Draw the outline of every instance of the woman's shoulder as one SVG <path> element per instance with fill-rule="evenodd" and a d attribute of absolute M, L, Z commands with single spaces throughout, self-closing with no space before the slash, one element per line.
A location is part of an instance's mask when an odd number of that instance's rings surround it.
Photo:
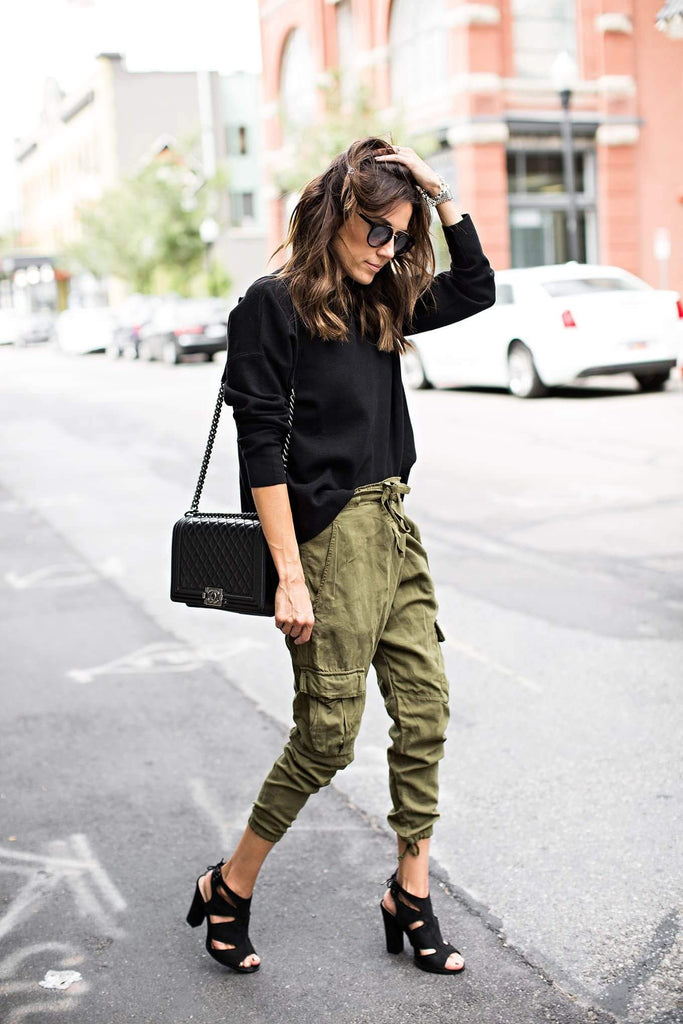
<path fill-rule="evenodd" d="M 233 337 L 238 333 L 250 332 L 256 330 L 274 338 L 281 338 L 284 332 L 296 335 L 296 317 L 288 287 L 277 272 L 259 277 L 251 283 L 232 309 L 229 316 L 228 333 Z"/>
<path fill-rule="evenodd" d="M 260 305 L 265 301 L 277 303 L 288 313 L 291 308 L 291 299 L 288 287 L 278 271 L 269 274 L 263 275 L 250 284 L 243 295 L 238 300 L 238 304 L 245 303 L 249 306 L 253 304 Z"/>

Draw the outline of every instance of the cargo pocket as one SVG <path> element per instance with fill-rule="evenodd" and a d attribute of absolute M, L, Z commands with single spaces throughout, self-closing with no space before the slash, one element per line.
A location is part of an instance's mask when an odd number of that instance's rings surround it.
<path fill-rule="evenodd" d="M 435 621 L 435 627 L 437 638 L 440 643 L 445 641 L 446 638 L 438 622 L 439 621 Z"/>
<path fill-rule="evenodd" d="M 355 738 L 359 729 L 365 702 L 365 677 L 363 672 L 358 670 L 344 673 L 326 674 L 310 669 L 300 669 L 298 684 L 299 693 L 307 695 L 308 717 L 307 725 L 312 749 L 325 756 L 337 757 L 342 756 L 352 758 Z"/>

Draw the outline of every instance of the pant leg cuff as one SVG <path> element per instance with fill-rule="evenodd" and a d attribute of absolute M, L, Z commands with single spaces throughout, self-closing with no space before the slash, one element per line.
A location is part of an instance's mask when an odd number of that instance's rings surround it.
<path fill-rule="evenodd" d="M 277 834 L 268 830 L 267 828 L 262 826 L 252 815 L 248 820 L 248 824 L 252 831 L 258 836 L 268 842 L 277 843 L 282 838 L 282 834 Z"/>
<path fill-rule="evenodd" d="M 398 836 L 402 841 L 406 843 L 406 850 L 397 858 L 400 862 L 409 851 L 412 856 L 418 856 L 419 852 L 418 841 L 429 838 L 433 835 L 433 827 L 429 827 L 428 829 L 411 837 Z"/>

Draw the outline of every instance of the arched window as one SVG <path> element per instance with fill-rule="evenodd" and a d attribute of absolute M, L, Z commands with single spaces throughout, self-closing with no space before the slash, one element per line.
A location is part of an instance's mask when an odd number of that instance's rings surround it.
<path fill-rule="evenodd" d="M 514 58 L 516 75 L 529 78 L 550 78 L 552 64 L 559 51 L 566 50 L 575 60 L 577 52 L 575 0 L 512 0 Z"/>
<path fill-rule="evenodd" d="M 394 0 L 391 10 L 389 33 L 391 88 L 392 102 L 409 107 L 433 98 L 447 86 L 447 33 L 444 21 L 444 0 L 430 0 L 429 4 L 418 0 Z"/>
<path fill-rule="evenodd" d="M 280 72 L 280 96 L 285 125 L 298 126 L 311 121 L 315 115 L 316 92 L 315 69 L 311 50 L 307 35 L 302 28 L 296 28 L 290 32 L 283 49 Z"/>

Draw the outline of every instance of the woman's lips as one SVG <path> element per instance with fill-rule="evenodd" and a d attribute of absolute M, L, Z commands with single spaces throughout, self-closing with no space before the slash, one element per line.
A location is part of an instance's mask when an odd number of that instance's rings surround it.
<path fill-rule="evenodd" d="M 380 270 L 381 269 L 381 265 L 375 265 L 369 261 L 368 260 L 364 261 L 376 272 Z"/>

